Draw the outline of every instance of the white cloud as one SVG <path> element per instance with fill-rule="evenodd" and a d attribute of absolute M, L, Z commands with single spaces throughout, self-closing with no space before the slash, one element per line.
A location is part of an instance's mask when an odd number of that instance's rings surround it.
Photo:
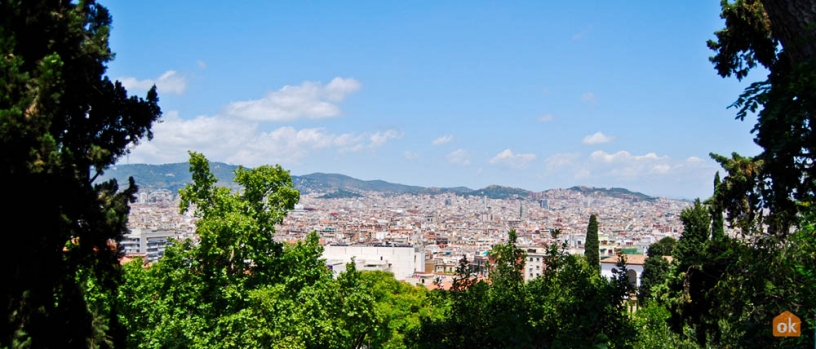
<path fill-rule="evenodd" d="M 235 123 L 221 117 L 200 116 L 194 119 L 186 120 L 179 118 L 177 110 L 164 113 L 161 123 L 154 124 L 152 128 L 154 137 L 152 141 L 141 144 L 134 149 L 130 158 L 131 162 L 158 163 L 183 162 L 187 160 L 187 151 L 191 150 L 205 153 L 209 158 L 223 160 L 231 154 L 230 150 L 238 149 L 245 140 L 253 138 L 257 132 L 257 125 L 246 123 Z"/>
<path fill-rule="evenodd" d="M 198 60 L 197 63 L 198 67 L 202 69 L 206 69 L 207 66 L 206 63 L 200 60 Z"/>
<path fill-rule="evenodd" d="M 410 151 L 404 151 L 403 154 L 404 157 L 409 160 L 416 160 L 419 156 L 420 155 L 416 152 Z"/>
<path fill-rule="evenodd" d="M 538 121 L 541 122 L 550 122 L 554 120 L 554 116 L 551 114 L 548 114 L 538 117 Z"/>
<path fill-rule="evenodd" d="M 650 172 L 656 174 L 665 174 L 669 173 L 672 167 L 670 165 L 666 164 L 657 164 L 652 167 Z"/>
<path fill-rule="evenodd" d="M 571 165 L 580 157 L 580 153 L 558 153 L 547 157 L 544 161 L 548 169 L 554 169 Z"/>
<path fill-rule="evenodd" d="M 203 153 L 212 160 L 254 166 L 273 163 L 298 164 L 312 152 L 333 150 L 341 154 L 376 148 L 382 146 L 391 140 L 400 137 L 396 130 L 387 130 L 374 133 L 349 133 L 337 134 L 328 132 L 321 128 L 296 129 L 292 127 L 281 127 L 268 132 L 260 132 L 258 123 L 231 119 L 221 116 L 201 116 L 188 120 L 180 119 L 177 112 L 172 111 L 165 114 L 162 123 L 155 124 L 153 128 L 155 136 L 153 140 L 137 146 L 130 157 L 130 161 L 136 163 L 159 163 L 182 162 L 187 160 L 187 151 L 191 150 Z"/>
<path fill-rule="evenodd" d="M 632 159 L 633 157 L 629 152 L 625 151 L 619 151 L 613 154 L 610 154 L 603 151 L 595 151 L 589 156 L 593 160 L 609 163 L 617 161 Z"/>
<path fill-rule="evenodd" d="M 370 136 L 370 143 L 369 148 L 375 148 L 380 147 L 392 139 L 397 139 L 403 136 L 394 130 L 381 131 L 383 132 L 378 131 Z"/>
<path fill-rule="evenodd" d="M 470 161 L 468 152 L 462 149 L 458 149 L 450 153 L 445 157 L 450 164 L 462 166 L 466 166 L 470 164 Z"/>
<path fill-rule="evenodd" d="M 169 70 L 156 79 L 151 79 L 139 80 L 134 77 L 123 77 L 118 79 L 127 90 L 140 90 L 145 91 L 150 89 L 155 84 L 159 93 L 182 94 L 185 90 L 187 85 L 186 78 L 173 70 Z"/>
<path fill-rule="evenodd" d="M 589 157 L 590 161 L 588 165 L 593 169 L 593 172 L 600 173 L 615 177 L 626 178 L 637 178 L 649 175 L 665 175 L 677 170 L 680 166 L 681 162 L 671 159 L 667 156 L 658 156 L 656 153 L 652 152 L 641 155 L 633 155 L 626 151 L 619 151 L 611 154 L 603 151 L 595 151 Z"/>
<path fill-rule="evenodd" d="M 536 155 L 532 154 L 514 154 L 510 149 L 506 149 L 498 154 L 490 160 L 490 164 L 496 165 L 500 165 L 513 168 L 519 169 L 523 169 L 527 167 L 531 161 L 536 160 Z"/>
<path fill-rule="evenodd" d="M 315 119 L 336 117 L 342 114 L 338 104 L 357 91 L 362 87 L 360 82 L 351 78 L 336 77 L 329 83 L 325 85 L 318 82 L 304 82 L 298 86 L 286 86 L 276 91 L 270 91 L 262 99 L 236 102 L 229 104 L 225 109 L 226 115 L 253 121 L 290 121 L 302 118 Z"/>
<path fill-rule="evenodd" d="M 454 136 L 452 135 L 446 135 L 435 139 L 431 142 L 431 144 L 436 146 L 444 144 L 449 142 L 453 140 Z"/>
<path fill-rule="evenodd" d="M 626 151 L 619 151 L 613 154 L 610 154 L 603 151 L 594 151 L 590 156 L 591 160 L 596 160 L 608 163 L 615 162 L 638 161 L 661 161 L 668 160 L 668 156 L 658 156 L 656 153 L 652 152 L 642 155 L 633 155 Z"/>
<path fill-rule="evenodd" d="M 599 131 L 595 133 L 587 136 L 583 138 L 582 143 L 589 145 L 593 145 L 607 143 L 615 140 L 617 137 L 607 135 Z"/>
<path fill-rule="evenodd" d="M 594 93 L 590 92 L 586 93 L 585 93 L 581 96 L 580 101 L 587 104 L 596 104 L 597 102 L 597 98 Z"/>
<path fill-rule="evenodd" d="M 549 185 L 568 187 L 576 184 L 603 187 L 622 187 L 652 195 L 666 195 L 676 198 L 706 197 L 711 195 L 711 182 L 717 167 L 713 161 L 693 157 L 673 158 L 667 155 L 654 152 L 633 153 L 624 150 L 609 152 L 599 150 L 584 155 L 573 153 L 560 153 L 551 155 L 544 160 L 545 167 L 537 176 Z"/>

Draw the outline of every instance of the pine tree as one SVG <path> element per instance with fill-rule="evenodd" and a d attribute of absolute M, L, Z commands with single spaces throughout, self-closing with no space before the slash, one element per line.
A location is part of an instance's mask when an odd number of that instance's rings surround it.
<path fill-rule="evenodd" d="M 118 282 L 120 253 L 116 244 L 126 231 L 127 216 L 136 188 L 133 180 L 121 191 L 116 181 L 95 182 L 96 178 L 144 137 L 152 138 L 150 129 L 161 113 L 155 88 L 149 91 L 145 99 L 129 96 L 121 84 L 105 77 L 106 64 L 114 57 L 108 46 L 111 18 L 107 10 L 91 0 L 77 1 L 26 0 L 22 1 L 0 1 L 0 145 L 0 183 L 6 204 L 0 216 L 8 229 L 3 244 L 8 247 L 0 256 L 0 347 L 15 346 L 66 348 L 112 345 L 121 339 L 112 304 L 107 301 Z"/>
<path fill-rule="evenodd" d="M 596 215 L 592 214 L 590 217 L 589 223 L 587 229 L 586 241 L 585 246 L 585 254 L 588 264 L 600 270 L 600 257 L 598 231 L 598 224 Z"/>

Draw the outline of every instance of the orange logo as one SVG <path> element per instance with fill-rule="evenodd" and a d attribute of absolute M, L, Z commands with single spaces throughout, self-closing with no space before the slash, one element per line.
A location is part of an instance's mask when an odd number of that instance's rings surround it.
<path fill-rule="evenodd" d="M 773 336 L 778 337 L 799 337 L 801 330 L 801 320 L 795 315 L 789 311 L 785 311 L 773 319 Z"/>

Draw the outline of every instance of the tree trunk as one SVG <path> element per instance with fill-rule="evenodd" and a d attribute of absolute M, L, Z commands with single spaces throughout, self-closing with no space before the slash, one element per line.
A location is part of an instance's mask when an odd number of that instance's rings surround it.
<path fill-rule="evenodd" d="M 814 23 L 816 19 L 816 1 L 810 0 L 760 0 L 770 19 L 772 34 L 775 38 L 779 39 L 793 66 L 806 61 L 816 58 L 816 29 Z"/>

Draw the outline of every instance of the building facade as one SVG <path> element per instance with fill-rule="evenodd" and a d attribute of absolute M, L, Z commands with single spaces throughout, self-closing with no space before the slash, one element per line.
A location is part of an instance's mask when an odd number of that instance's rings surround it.
<path fill-rule="evenodd" d="M 163 256 L 166 246 L 169 242 L 175 236 L 174 232 L 166 230 L 153 230 L 137 228 L 138 229 L 131 229 L 129 234 L 126 234 L 120 243 L 124 250 L 125 255 L 133 255 L 142 254 L 147 256 L 147 262 L 153 263 Z"/>

